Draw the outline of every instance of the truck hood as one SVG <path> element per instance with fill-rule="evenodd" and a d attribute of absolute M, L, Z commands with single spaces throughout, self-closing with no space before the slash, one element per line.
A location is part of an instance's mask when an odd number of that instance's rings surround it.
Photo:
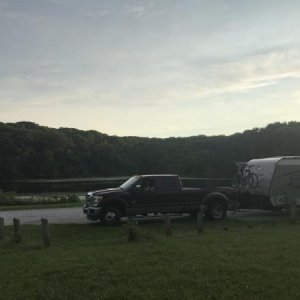
<path fill-rule="evenodd" d="M 119 191 L 123 189 L 119 187 L 118 188 L 114 188 L 104 189 L 93 191 L 87 193 L 88 196 L 97 196 L 110 194 L 114 194 L 119 192 L 121 192 Z"/>

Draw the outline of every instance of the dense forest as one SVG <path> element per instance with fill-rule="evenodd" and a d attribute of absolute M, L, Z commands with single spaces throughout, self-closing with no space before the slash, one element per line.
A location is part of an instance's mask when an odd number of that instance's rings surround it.
<path fill-rule="evenodd" d="M 256 158 L 287 155 L 300 155 L 300 122 L 274 123 L 262 128 L 257 128 L 228 136 L 206 136 L 202 135 L 182 138 L 169 138 L 163 139 L 157 138 L 123 137 L 111 136 L 94 131 L 83 131 L 71 128 L 62 128 L 56 129 L 43 126 L 30 122 L 20 122 L 16 123 L 0 123 L 0 180 L 35 178 L 57 178 L 103 176 L 116 176 L 149 173 L 175 173 L 182 176 L 199 177 L 231 177 L 235 170 L 234 163 L 240 161 L 246 161 L 252 158 Z"/>

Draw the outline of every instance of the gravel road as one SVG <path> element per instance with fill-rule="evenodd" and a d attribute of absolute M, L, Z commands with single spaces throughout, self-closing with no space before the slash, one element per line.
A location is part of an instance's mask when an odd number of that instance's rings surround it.
<path fill-rule="evenodd" d="M 12 225 L 12 218 L 19 218 L 22 225 L 23 224 L 40 224 L 40 219 L 44 218 L 48 219 L 49 223 L 54 224 L 87 224 L 92 222 L 87 220 L 85 215 L 83 213 L 81 207 L 77 207 L 73 208 L 59 208 L 41 209 L 27 210 L 5 211 L 0 212 L 0 217 L 4 218 L 5 225 Z M 288 213 L 259 210 L 242 210 L 236 213 L 228 212 L 227 218 L 232 219 L 236 219 L 248 221 L 258 221 L 256 222 L 271 220 L 269 221 L 273 221 L 288 217 L 287 214 Z M 136 218 L 141 222 L 148 222 L 152 220 L 161 220 L 161 217 L 149 218 L 142 217 L 144 218 Z"/>
<path fill-rule="evenodd" d="M 78 223 L 77 224 L 89 223 L 82 211 L 82 207 L 75 207 L 73 208 L 55 208 L 26 210 L 4 211 L 0 211 L 0 217 L 4 218 L 5 225 L 12 225 L 12 219 L 16 218 L 20 219 L 21 224 L 40 224 L 41 217 L 48 219 L 49 223 L 56 224 Z"/>

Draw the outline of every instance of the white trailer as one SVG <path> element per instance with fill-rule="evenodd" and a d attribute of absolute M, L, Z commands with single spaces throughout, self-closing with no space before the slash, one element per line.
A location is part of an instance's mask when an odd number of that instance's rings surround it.
<path fill-rule="evenodd" d="M 300 156 L 283 156 L 281 157 L 277 157 L 257 159 L 253 159 L 246 163 L 257 182 L 254 187 L 249 187 L 247 191 L 241 192 L 240 202 L 240 206 L 246 208 L 269 208 L 284 207 L 289 205 L 291 201 L 296 201 L 297 206 L 300 206 Z"/>

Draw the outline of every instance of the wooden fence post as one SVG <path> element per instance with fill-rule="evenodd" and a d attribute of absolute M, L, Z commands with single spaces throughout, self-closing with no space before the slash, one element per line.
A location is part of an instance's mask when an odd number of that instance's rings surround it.
<path fill-rule="evenodd" d="M 128 216 L 128 227 L 131 228 L 132 226 L 132 216 Z"/>
<path fill-rule="evenodd" d="M 294 197 L 292 200 L 291 198 L 290 207 L 290 213 L 291 221 L 294 225 L 296 221 L 296 200 Z"/>
<path fill-rule="evenodd" d="M 199 234 L 202 233 L 203 233 L 203 224 L 204 226 L 203 219 L 203 214 L 202 210 L 199 210 L 197 214 L 197 230 Z"/>
<path fill-rule="evenodd" d="M 14 239 L 16 243 L 20 243 L 22 240 L 22 238 L 20 232 L 20 220 L 16 218 L 13 218 L 14 234 Z"/>
<path fill-rule="evenodd" d="M 172 235 L 171 224 L 170 216 L 167 212 L 167 214 L 165 214 L 164 218 L 165 228 L 165 232 L 166 236 L 170 236 Z"/>
<path fill-rule="evenodd" d="M 49 245 L 50 247 L 50 237 L 49 233 L 48 220 L 43 218 L 41 218 L 42 237 L 44 246 L 48 247 Z"/>
<path fill-rule="evenodd" d="M 128 219 L 128 241 L 130 242 L 134 242 L 136 240 L 137 236 L 136 237 L 136 232 L 132 225 L 132 216 L 129 216 Z"/>
<path fill-rule="evenodd" d="M 0 218 L 0 240 L 3 240 L 4 238 L 4 219 L 2 218 Z"/>

